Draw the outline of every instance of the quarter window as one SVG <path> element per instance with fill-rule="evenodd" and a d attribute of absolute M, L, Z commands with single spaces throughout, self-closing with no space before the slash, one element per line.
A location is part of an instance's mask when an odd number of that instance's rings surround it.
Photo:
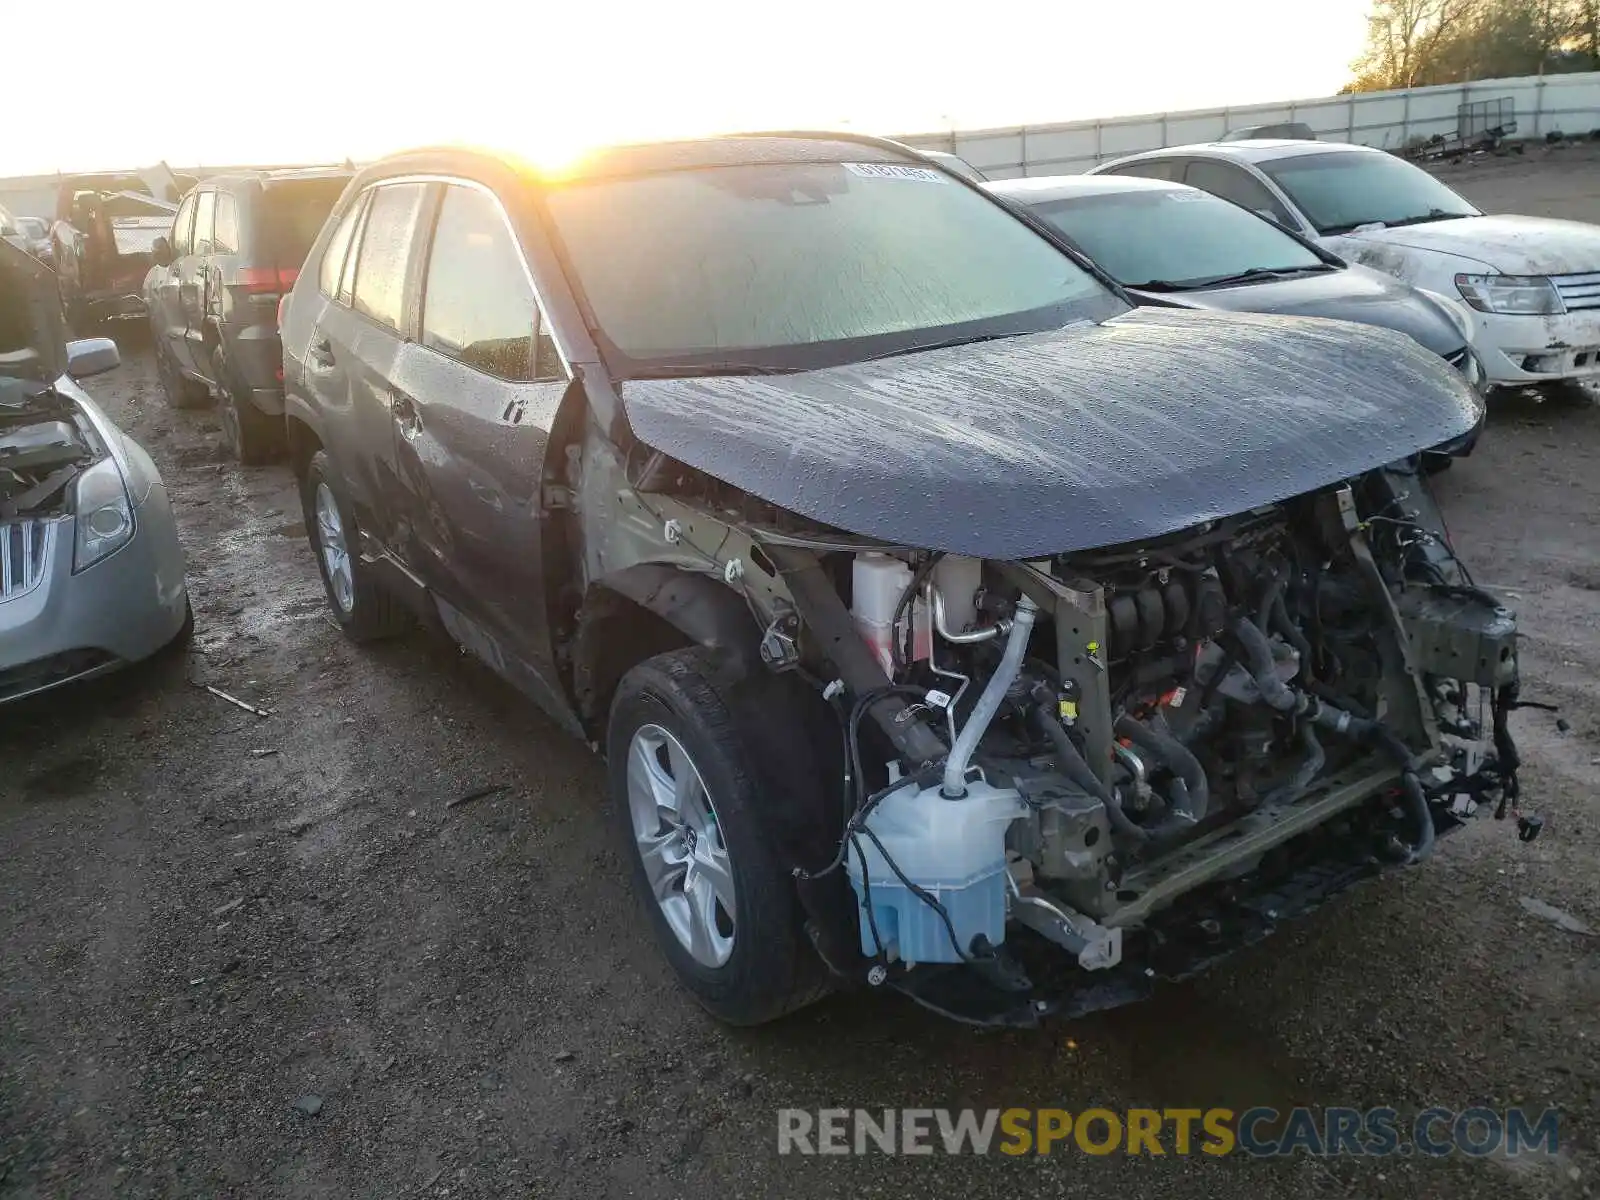
<path fill-rule="evenodd" d="M 214 241 L 214 252 L 218 254 L 237 254 L 239 249 L 239 239 L 236 203 L 232 196 L 218 193 L 216 201 Z"/>
<path fill-rule="evenodd" d="M 496 377 L 517 382 L 560 376 L 560 368 L 547 334 L 541 338 L 539 311 L 520 250 L 495 199 L 483 191 L 452 185 L 444 193 L 430 254 L 423 311 L 422 338 L 427 347 Z"/>
<path fill-rule="evenodd" d="M 365 195 L 348 208 L 331 235 L 324 251 L 319 272 L 319 287 L 322 292 L 331 297 L 339 298 L 341 279 L 357 222 L 365 205 Z"/>
<path fill-rule="evenodd" d="M 353 308 L 372 319 L 397 330 L 402 324 L 406 279 L 413 236 L 425 193 L 425 184 L 382 185 L 374 191 L 360 241 L 353 290 Z"/>
<path fill-rule="evenodd" d="M 1294 223 L 1288 211 L 1264 185 L 1240 168 L 1224 163 L 1196 159 L 1189 164 L 1184 180 L 1188 185 L 1202 189 L 1285 226 L 1294 227 Z"/>
<path fill-rule="evenodd" d="M 192 253 L 206 255 L 213 252 L 214 221 L 216 192 L 202 192 L 197 199 L 195 226 L 192 237 Z"/>
<path fill-rule="evenodd" d="M 181 257 L 189 253 L 191 249 L 193 221 L 196 198 L 193 194 L 182 201 L 175 217 L 170 242 L 174 258 Z"/>

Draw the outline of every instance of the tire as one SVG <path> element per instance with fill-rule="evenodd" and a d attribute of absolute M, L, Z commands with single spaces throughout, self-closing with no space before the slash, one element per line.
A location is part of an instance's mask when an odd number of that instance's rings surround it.
<path fill-rule="evenodd" d="M 781 868 L 760 826 L 758 777 L 729 707 L 715 684 L 715 657 L 701 646 L 656 655 L 630 670 L 617 687 L 607 730 L 608 780 L 615 825 L 635 888 L 663 954 L 686 989 L 713 1016 L 732 1025 L 747 1026 L 771 1021 L 821 997 L 828 991 L 820 961 L 804 938 L 793 882 Z M 640 842 L 646 838 L 661 849 L 648 857 Z M 699 937 L 693 930 L 696 907 L 703 915 Z M 670 806 L 651 802 L 670 795 Z M 692 881 L 685 863 L 698 867 Z"/>
<path fill-rule="evenodd" d="M 204 407 L 211 397 L 204 385 L 184 377 L 172 359 L 170 352 L 165 346 L 158 330 L 152 328 L 159 381 L 168 406 L 175 409 L 189 410 Z"/>
<path fill-rule="evenodd" d="M 228 363 L 225 351 L 220 343 L 212 349 L 212 373 L 217 385 L 217 411 L 226 446 L 234 458 L 244 466 L 268 465 L 282 457 L 286 449 L 286 440 L 282 417 L 274 417 L 262 412 L 239 384 Z"/>
<path fill-rule="evenodd" d="M 311 458 L 300 487 L 307 532 L 332 614 L 346 635 L 356 642 L 374 641 L 403 633 L 411 624 L 409 613 L 376 577 L 370 565 L 360 559 L 360 531 L 326 452 L 319 449 Z M 332 546 L 334 533 L 343 546 Z"/>

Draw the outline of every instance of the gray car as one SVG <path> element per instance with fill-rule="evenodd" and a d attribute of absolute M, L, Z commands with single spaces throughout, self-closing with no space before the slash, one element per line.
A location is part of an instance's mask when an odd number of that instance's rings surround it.
<path fill-rule="evenodd" d="M 192 621 L 182 553 L 165 487 L 148 454 L 107 418 L 75 381 L 118 367 L 120 355 L 109 338 L 66 342 L 53 274 L 35 259 L 7 243 L 0 243 L 0 704 L 145 659 L 187 633 Z"/>

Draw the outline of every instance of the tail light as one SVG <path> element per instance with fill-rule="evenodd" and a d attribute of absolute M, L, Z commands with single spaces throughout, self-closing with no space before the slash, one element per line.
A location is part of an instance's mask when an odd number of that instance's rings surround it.
<path fill-rule="evenodd" d="M 286 293 L 291 290 L 298 276 L 298 268 L 247 267 L 238 270 L 235 284 L 243 291 L 253 293 Z"/>

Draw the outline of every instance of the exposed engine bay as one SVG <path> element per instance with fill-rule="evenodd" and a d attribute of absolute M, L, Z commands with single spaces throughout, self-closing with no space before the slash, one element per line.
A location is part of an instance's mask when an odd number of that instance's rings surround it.
<path fill-rule="evenodd" d="M 844 872 L 859 911 L 861 951 L 871 983 L 894 983 L 931 1007 L 986 1024 L 1015 1019 L 973 996 L 1037 996 L 1037 948 L 1088 973 L 1127 969 L 1125 937 L 1142 939 L 1143 964 L 1179 937 L 1224 941 L 1215 906 L 1260 904 L 1256 929 L 1276 921 L 1272 889 L 1309 872 L 1325 881 L 1307 907 L 1358 878 L 1429 857 L 1437 834 L 1487 802 L 1502 817 L 1517 803 L 1517 753 L 1506 722 L 1517 701 L 1516 618 L 1458 563 L 1421 474 L 1398 468 L 1146 543 L 1015 563 L 875 548 L 849 553 L 808 553 L 803 537 L 764 540 L 799 612 L 773 621 L 761 651 L 769 668 L 802 667 L 825 644 L 829 695 L 846 729 L 845 824 L 832 864 L 795 872 L 806 881 Z M 1538 819 L 1517 814 L 1524 841 L 1538 832 Z M 1203 946 L 1169 973 L 1208 959 Z M 1078 1001 L 1078 1011 L 1121 1000 Z"/>
<path fill-rule="evenodd" d="M 72 484 L 82 470 L 104 455 L 91 426 L 84 420 L 76 405 L 51 387 L 7 376 L 0 366 L 0 522 L 28 516 L 47 516 L 68 511 Z"/>

